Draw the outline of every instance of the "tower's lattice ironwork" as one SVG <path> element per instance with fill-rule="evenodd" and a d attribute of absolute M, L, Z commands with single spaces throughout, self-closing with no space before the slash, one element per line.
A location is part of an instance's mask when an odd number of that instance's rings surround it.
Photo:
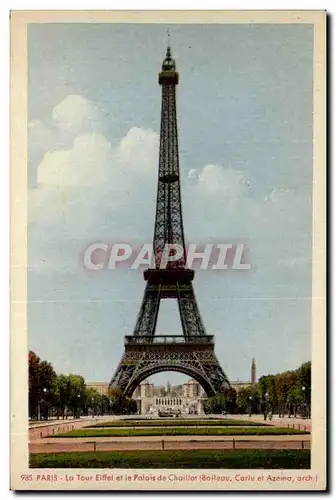
<path fill-rule="evenodd" d="M 215 355 L 213 336 L 207 335 L 198 307 L 192 284 L 194 271 L 186 267 L 186 256 L 182 214 L 176 106 L 176 87 L 179 81 L 179 76 L 169 46 L 159 76 L 159 83 L 162 88 L 162 100 L 157 199 L 153 242 L 155 263 L 155 268 L 144 271 L 144 278 L 147 282 L 143 299 L 132 336 L 125 336 L 125 352 L 110 383 L 110 388 L 118 388 L 126 395 L 130 396 L 141 381 L 152 374 L 163 371 L 178 371 L 192 377 L 201 384 L 209 396 L 222 392 L 230 384 Z M 155 335 L 160 301 L 168 298 L 176 299 L 178 303 L 183 335 Z M 184 250 L 176 260 L 168 262 L 164 269 L 160 269 L 161 260 L 167 244 L 178 245 Z"/>

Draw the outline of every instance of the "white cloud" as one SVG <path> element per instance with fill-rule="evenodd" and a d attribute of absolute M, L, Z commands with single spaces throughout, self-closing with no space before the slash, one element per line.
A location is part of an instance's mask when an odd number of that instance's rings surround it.
<path fill-rule="evenodd" d="M 53 133 L 51 129 L 41 121 L 37 120 L 33 120 L 28 123 L 28 144 L 32 150 L 36 149 L 45 150 L 50 148 L 53 142 Z"/>
<path fill-rule="evenodd" d="M 41 121 L 37 120 L 33 120 L 28 123 L 28 128 L 27 132 L 28 138 L 28 153 L 29 175 L 29 183 L 30 185 L 35 183 L 36 173 L 37 167 L 39 163 L 43 157 L 44 153 L 54 147 L 55 140 L 55 136 L 51 128 Z"/>
<path fill-rule="evenodd" d="M 30 258 L 32 266 L 52 272 L 52 264 L 58 269 L 74 263 L 74 248 L 69 248 L 69 240 L 77 241 L 78 250 L 76 256 L 85 244 L 101 232 L 103 237 L 111 237 L 111 224 L 123 230 L 125 216 L 131 220 L 142 212 L 131 215 L 134 202 L 137 198 L 141 207 L 141 198 L 149 199 L 144 193 L 153 187 L 152 193 L 155 197 L 155 188 L 159 139 L 155 131 L 132 127 L 117 145 L 112 146 L 111 141 L 101 133 L 99 123 L 96 131 L 86 132 L 91 115 L 96 118 L 95 106 L 84 99 L 70 96 L 54 109 L 52 123 L 57 120 L 57 126 L 48 126 L 42 122 L 32 121 L 29 126 L 31 162 L 35 162 L 36 180 L 29 192 L 29 219 L 32 225 L 30 232 L 31 249 Z M 39 155 L 33 153 L 33 149 L 38 150 Z M 54 250 L 55 242 L 59 250 Z M 74 131 L 78 131 L 74 138 Z"/>
<path fill-rule="evenodd" d="M 213 165 L 209 164 L 203 168 L 198 180 L 199 186 L 205 193 L 211 196 L 219 196 L 227 201 L 233 201 L 243 197 L 247 194 L 247 182 L 242 172 L 229 168 L 224 168 L 218 165 Z"/>
<path fill-rule="evenodd" d="M 96 131 L 100 123 L 100 114 L 95 104 L 80 95 L 69 95 L 53 109 L 52 115 L 52 119 L 57 128 L 61 130 L 62 133 L 72 134 L 76 134 L 84 131 L 88 132 L 92 131 Z"/>
<path fill-rule="evenodd" d="M 81 134 L 75 140 L 72 149 L 51 151 L 47 152 L 44 157 L 38 168 L 37 177 L 37 183 L 40 187 L 45 185 L 52 186 L 95 186 L 97 183 L 102 184 L 106 178 L 109 164 L 112 160 L 112 151 L 111 144 L 102 134 Z"/>
<path fill-rule="evenodd" d="M 143 129 L 136 127 L 132 127 L 121 141 L 118 150 L 119 159 L 124 163 L 126 170 L 131 170 L 136 173 L 147 173 L 153 170 L 157 165 L 158 156 L 159 138 L 158 134 L 151 130 Z"/>
<path fill-rule="evenodd" d="M 38 120 L 31 120 L 28 124 L 28 149 L 30 168 L 35 170 L 46 152 L 52 150 L 57 150 L 72 146 L 74 139 L 79 135 L 92 133 L 97 134 L 102 132 L 100 113 L 97 107 L 90 101 L 79 95 L 69 95 L 53 109 L 52 114 L 49 120 L 45 122 Z"/>
<path fill-rule="evenodd" d="M 44 254 L 37 259 L 46 265 L 59 257 L 59 252 L 51 251 L 48 242 L 52 238 L 58 241 L 73 239 L 83 242 L 91 242 L 91 237 L 105 237 L 113 229 L 121 234 L 125 228 L 125 219 L 129 220 L 129 229 L 137 219 L 136 229 L 139 233 L 152 231 L 152 218 L 142 216 L 147 207 L 156 208 L 150 204 L 156 195 L 159 137 L 154 131 L 133 126 L 117 145 L 112 146 L 112 142 L 100 132 L 97 110 L 94 104 L 79 96 L 69 96 L 54 109 L 52 122 L 57 123 L 57 127 L 49 127 L 38 121 L 30 122 L 30 145 L 35 148 L 43 143 L 47 150 L 37 166 L 37 187 L 29 191 L 29 214 L 36 231 L 36 242 L 45 239 L 45 243 L 40 245 Z M 293 190 L 275 189 L 267 196 L 256 199 L 250 191 L 250 181 L 244 172 L 214 164 L 207 164 L 199 173 L 193 168 L 187 174 L 194 181 L 186 185 L 182 195 L 186 234 L 196 241 L 202 227 L 202 238 L 219 239 L 237 237 L 243 242 L 250 241 L 258 258 L 270 262 L 289 262 L 300 257 L 303 250 L 307 250 L 306 235 L 298 232 L 307 209 L 306 200 Z M 60 145 L 60 128 L 64 137 L 63 144 L 72 138 L 72 142 L 66 147 Z M 63 264 L 67 253 L 67 242 L 62 252 Z M 290 247 L 282 233 L 293 240 Z M 35 246 L 30 257 L 34 261 Z M 74 247 L 70 251 L 72 262 Z"/>
<path fill-rule="evenodd" d="M 185 193 L 184 201 L 186 232 L 190 239 L 204 243 L 204 239 L 232 239 L 243 243 L 248 246 L 253 265 L 258 267 L 260 274 L 274 273 L 272 279 L 276 279 L 279 274 L 279 268 L 303 272 L 309 264 L 310 208 L 307 202 L 307 194 L 294 189 L 275 189 L 266 196 L 256 196 L 250 188 L 251 182 L 243 172 L 217 165 L 206 165 L 201 171 L 196 183 Z M 187 202 L 198 199 L 192 204 Z M 202 227 L 201 237 L 199 227 Z"/>

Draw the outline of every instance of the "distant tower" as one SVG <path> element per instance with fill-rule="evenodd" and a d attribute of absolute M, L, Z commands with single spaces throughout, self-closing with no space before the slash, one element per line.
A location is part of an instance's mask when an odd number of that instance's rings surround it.
<path fill-rule="evenodd" d="M 256 364 L 254 356 L 252 359 L 251 370 L 251 383 L 254 384 L 256 383 Z"/>

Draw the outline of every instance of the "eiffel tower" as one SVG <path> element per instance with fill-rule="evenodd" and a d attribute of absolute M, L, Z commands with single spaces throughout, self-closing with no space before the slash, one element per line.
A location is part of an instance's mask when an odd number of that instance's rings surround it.
<path fill-rule="evenodd" d="M 171 56 L 171 50 L 169 46 L 159 76 L 159 83 L 162 88 L 162 103 L 157 198 L 153 244 L 154 266 L 144 271 L 144 278 L 147 283 L 133 334 L 125 337 L 125 352 L 108 387 L 121 390 L 125 396 L 130 396 L 142 380 L 156 373 L 164 371 L 177 371 L 185 374 L 198 381 L 209 397 L 222 392 L 231 386 L 214 353 L 214 337 L 207 334 L 198 308 L 192 283 L 194 271 L 186 267 L 186 256 L 181 201 L 177 124 L 176 109 L 176 86 L 180 80 L 174 60 Z M 157 320 L 161 299 L 177 299 L 182 327 L 183 335 L 155 335 Z M 168 247 L 170 258 L 174 252 L 171 245 L 178 245 L 182 252 L 173 259 L 166 258 L 166 267 L 161 266 L 163 255 Z"/>

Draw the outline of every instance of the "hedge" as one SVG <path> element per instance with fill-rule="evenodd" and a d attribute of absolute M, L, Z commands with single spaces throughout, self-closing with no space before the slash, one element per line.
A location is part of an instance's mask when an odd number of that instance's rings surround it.
<path fill-rule="evenodd" d="M 30 468 L 106 468 L 110 469 L 117 468 L 140 468 L 161 469 L 164 474 L 164 468 L 221 469 L 310 469 L 310 450 L 232 450 L 218 451 L 210 450 L 176 451 L 168 451 L 108 452 L 101 452 L 42 454 L 30 454 Z"/>
<path fill-rule="evenodd" d="M 231 426 L 238 427 L 243 426 L 264 427 L 269 426 L 269 424 L 257 423 L 251 421 L 237 420 L 213 419 L 195 420 L 181 420 L 177 419 L 171 420 L 142 420 L 120 420 L 105 422 L 87 426 L 91 428 L 100 427 L 98 428 L 107 427 L 135 427 L 142 426 L 140 427 L 179 426 L 189 426 L 187 427 L 196 426 L 220 426 L 227 427 Z"/>
<path fill-rule="evenodd" d="M 135 436 L 164 436 L 173 435 L 177 436 L 188 435 L 250 435 L 266 436 L 273 435 L 284 435 L 305 434 L 309 434 L 309 432 L 301 431 L 296 429 L 271 427 L 267 428 L 211 428 L 206 427 L 202 428 L 172 428 L 168 428 L 128 429 L 81 429 L 73 430 L 69 432 L 55 435 L 56 438 L 71 437 L 92 437 Z"/>

